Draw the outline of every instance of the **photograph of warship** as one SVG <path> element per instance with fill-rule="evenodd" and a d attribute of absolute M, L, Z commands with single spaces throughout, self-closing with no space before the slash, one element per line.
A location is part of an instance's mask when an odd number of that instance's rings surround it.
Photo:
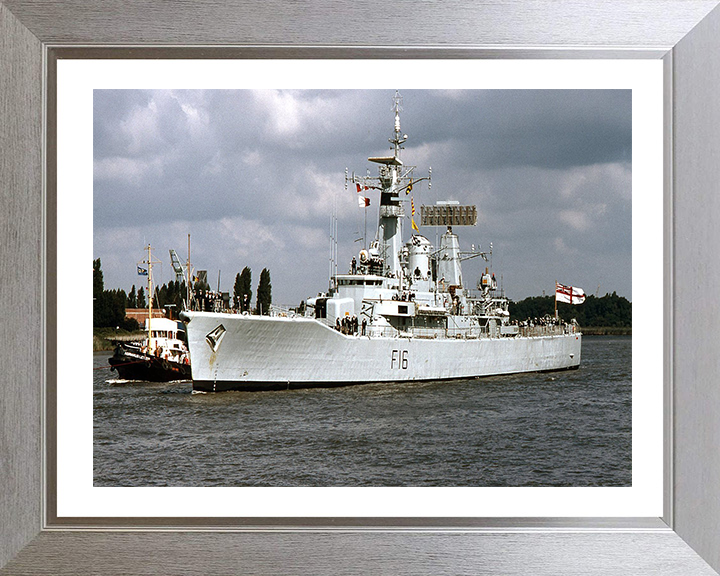
<path fill-rule="evenodd" d="M 375 239 L 350 260 L 348 274 L 332 271 L 328 290 L 306 300 L 303 312 L 275 308 L 266 315 L 183 311 L 180 318 L 186 323 L 194 391 L 265 390 L 343 386 L 367 383 L 446 381 L 516 373 L 577 369 L 580 365 L 582 336 L 577 325 L 556 320 L 535 325 L 510 319 L 508 300 L 499 289 L 493 272 L 486 266 L 473 287 L 463 276 L 461 262 L 478 257 L 487 261 L 491 251 L 461 251 L 455 228 L 477 224 L 477 208 L 448 201 L 420 207 L 420 226 L 444 229 L 436 247 L 418 230 L 412 186 L 431 177 L 415 178 L 415 166 L 406 165 L 400 157 L 407 137 L 400 129 L 400 95 L 394 97 L 395 120 L 390 155 L 367 159 L 378 166 L 378 176 L 346 177 L 346 183 L 357 189 L 358 201 L 367 205 L 367 190 L 379 192 L 378 223 Z M 410 240 L 403 241 L 403 227 L 411 224 Z"/>

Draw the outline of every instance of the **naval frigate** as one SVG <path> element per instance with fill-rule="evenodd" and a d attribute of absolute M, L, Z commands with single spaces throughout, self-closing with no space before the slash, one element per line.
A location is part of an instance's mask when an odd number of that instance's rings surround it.
<path fill-rule="evenodd" d="M 186 321 L 194 391 L 261 390 L 341 386 L 368 383 L 446 381 L 504 374 L 575 369 L 580 365 L 582 336 L 577 325 L 552 319 L 537 324 L 510 320 L 509 303 L 488 266 L 481 274 L 475 288 L 469 289 L 462 275 L 462 261 L 478 257 L 487 262 L 490 251 L 462 251 L 454 228 L 477 224 L 477 207 L 445 202 L 421 207 L 421 226 L 436 226 L 445 229 L 436 247 L 418 231 L 412 187 L 425 179 L 431 187 L 431 170 L 425 178 L 414 177 L 415 166 L 405 165 L 400 156 L 407 138 L 400 130 L 401 98 L 397 92 L 393 100 L 395 119 L 390 155 L 367 158 L 378 166 L 378 176 L 346 177 L 357 189 L 359 204 L 368 207 L 367 190 L 379 191 L 378 226 L 374 240 L 356 256 L 347 274 L 332 272 L 328 291 L 307 299 L 303 314 L 275 308 L 263 315 L 184 310 L 180 317 Z M 403 243 L 403 228 L 407 219 L 405 208 L 410 198 L 412 232 L 408 241 Z"/>

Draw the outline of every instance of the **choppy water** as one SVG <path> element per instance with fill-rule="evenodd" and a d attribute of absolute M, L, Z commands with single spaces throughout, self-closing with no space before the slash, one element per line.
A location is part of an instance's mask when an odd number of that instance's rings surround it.
<path fill-rule="evenodd" d="M 116 373 L 94 370 L 94 485 L 99 486 L 630 486 L 631 478 L 631 337 L 583 337 L 583 361 L 579 371 L 492 377 L 475 380 L 437 383 L 377 385 L 275 392 L 229 392 L 217 394 L 191 394 L 191 384 L 143 383 L 119 385 L 105 382 Z M 107 365 L 108 353 L 95 353 L 94 366 Z"/>

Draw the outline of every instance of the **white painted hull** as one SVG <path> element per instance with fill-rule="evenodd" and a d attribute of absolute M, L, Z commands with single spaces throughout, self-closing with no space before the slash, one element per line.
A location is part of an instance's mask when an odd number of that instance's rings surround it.
<path fill-rule="evenodd" d="M 313 319 L 256 316 L 195 312 L 186 312 L 191 319 L 187 324 L 194 389 L 207 391 L 298 388 L 321 386 L 336 386 L 376 382 L 417 381 L 459 379 L 514 373 L 573 369 L 578 367 L 581 359 L 581 334 L 527 337 L 482 338 L 466 340 L 345 336 Z M 220 325 L 226 330 L 214 349 L 205 337 Z"/>

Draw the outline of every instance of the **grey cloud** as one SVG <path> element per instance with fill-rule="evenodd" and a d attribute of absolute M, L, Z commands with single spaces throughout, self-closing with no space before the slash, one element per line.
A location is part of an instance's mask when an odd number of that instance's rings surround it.
<path fill-rule="evenodd" d="M 456 147 L 454 156 L 457 164 L 487 167 L 532 165 L 540 167 L 559 168 L 590 164 L 631 160 L 631 92 L 626 90 L 494 90 L 477 92 L 465 98 L 447 99 L 440 93 L 429 91 L 421 93 L 420 99 L 426 105 L 409 115 L 407 125 L 415 123 L 419 137 L 426 141 L 454 141 Z M 427 109 L 434 110 L 436 114 L 427 114 Z M 409 92 L 407 98 L 414 96 L 415 92 Z"/>

